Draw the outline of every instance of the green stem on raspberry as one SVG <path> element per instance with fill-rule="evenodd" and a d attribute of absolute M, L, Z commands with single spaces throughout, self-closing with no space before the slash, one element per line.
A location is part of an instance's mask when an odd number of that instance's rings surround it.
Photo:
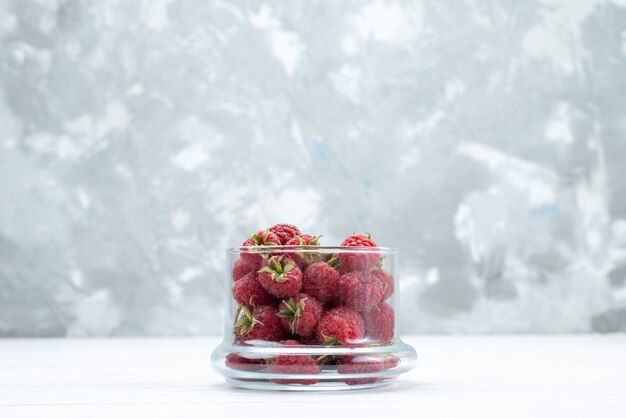
<path fill-rule="evenodd" d="M 234 318 L 235 318 L 233 325 L 235 325 L 237 322 L 239 318 L 241 311 L 241 309 L 243 305 L 239 304 L 236 311 Z"/>
<path fill-rule="evenodd" d="M 378 269 L 379 270 L 383 270 L 384 264 L 384 262 L 385 256 L 381 256 L 377 262 L 372 268 L 372 270 Z"/>
<path fill-rule="evenodd" d="M 325 354 L 320 356 L 315 359 L 316 363 L 318 363 L 318 364 L 323 362 L 328 358 L 331 356 L 329 354 Z"/>
<path fill-rule="evenodd" d="M 331 267 L 336 268 L 338 267 L 339 263 L 339 259 L 337 254 L 333 254 L 333 255 L 327 262 Z"/>

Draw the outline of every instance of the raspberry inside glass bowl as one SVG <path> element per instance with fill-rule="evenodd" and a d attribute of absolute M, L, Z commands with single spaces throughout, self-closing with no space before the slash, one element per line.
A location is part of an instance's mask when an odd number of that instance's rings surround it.
<path fill-rule="evenodd" d="M 286 390 L 342 390 L 375 387 L 387 384 L 415 366 L 416 352 L 402 341 L 398 333 L 398 249 L 382 247 L 335 247 L 312 245 L 258 245 L 232 248 L 227 251 L 229 292 L 223 341 L 212 354 L 212 366 L 231 384 L 243 388 Z"/>

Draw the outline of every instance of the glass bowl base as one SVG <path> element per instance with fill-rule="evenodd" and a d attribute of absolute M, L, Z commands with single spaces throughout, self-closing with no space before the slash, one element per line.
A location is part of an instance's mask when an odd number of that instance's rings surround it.
<path fill-rule="evenodd" d="M 232 378 L 224 376 L 226 381 L 230 386 L 246 389 L 260 390 L 283 391 L 337 391 L 356 390 L 383 387 L 395 381 L 396 377 L 382 379 L 376 382 L 352 384 L 349 385 L 342 381 L 323 381 L 313 384 L 281 384 L 265 379 L 248 379 Z"/>
<path fill-rule="evenodd" d="M 214 370 L 223 376 L 228 384 L 241 388 L 267 390 L 290 391 L 336 391 L 374 388 L 387 385 L 403 373 L 412 369 L 417 361 L 414 349 L 400 340 L 396 340 L 392 344 L 349 347 L 310 345 L 288 346 L 265 342 L 261 345 L 239 345 L 225 341 L 214 350 L 211 364 Z M 282 361 L 278 368 L 272 368 L 273 361 Z M 302 369 L 302 364 L 309 368 L 312 359 L 314 368 Z"/>

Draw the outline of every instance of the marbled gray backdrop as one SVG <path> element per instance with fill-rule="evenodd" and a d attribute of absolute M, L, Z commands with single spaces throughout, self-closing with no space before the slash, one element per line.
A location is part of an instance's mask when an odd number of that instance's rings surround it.
<path fill-rule="evenodd" d="M 0 1 L 0 336 L 91 336 L 220 334 L 224 286 L 224 248 L 239 244 L 249 232 L 279 221 L 293 222 L 334 244 L 352 230 L 372 232 L 379 243 L 402 249 L 402 327 L 405 332 L 601 332 L 626 330 L 626 1 L 526 1 L 269 1 L 5 1 Z"/>

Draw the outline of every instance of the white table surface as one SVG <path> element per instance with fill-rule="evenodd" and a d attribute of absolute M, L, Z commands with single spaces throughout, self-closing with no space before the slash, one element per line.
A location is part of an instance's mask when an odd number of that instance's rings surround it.
<path fill-rule="evenodd" d="M 61 339 L 0 340 L 0 417 L 161 417 L 167 416 L 184 417 L 336 417 L 451 416 L 504 417 L 626 417 L 626 335 L 606 336 L 539 336 L 459 337 L 445 336 L 404 338 L 418 351 L 418 367 L 387 388 L 336 393 L 294 393 L 253 391 L 228 387 L 210 368 L 210 353 L 219 340 L 206 338 L 154 339 Z"/>

